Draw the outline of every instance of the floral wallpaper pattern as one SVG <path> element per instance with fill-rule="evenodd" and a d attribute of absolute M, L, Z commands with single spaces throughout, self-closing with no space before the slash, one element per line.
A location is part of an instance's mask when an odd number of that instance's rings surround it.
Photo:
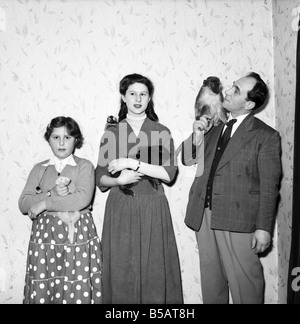
<path fill-rule="evenodd" d="M 296 73 L 296 59 L 297 31 L 296 27 L 298 22 L 300 9 L 300 1 L 289 0 L 287 1 L 281 1 L 277 0 L 274 5 L 273 10 L 274 17 L 273 21 L 274 27 L 275 82 L 275 98 L 276 120 L 276 127 L 280 132 L 282 140 L 282 155 L 283 177 L 281 188 L 281 199 L 279 207 L 278 218 L 278 279 L 279 295 L 278 299 L 280 303 L 286 303 L 287 291 L 287 279 L 288 275 L 291 238 L 293 187 L 293 162 L 294 140 L 294 121 L 295 105 Z"/>
<path fill-rule="evenodd" d="M 237 79 L 252 70 L 258 72 L 268 81 L 271 91 L 271 98 L 267 107 L 257 116 L 275 128 L 286 121 L 276 116 L 275 104 L 280 104 L 278 85 L 274 80 L 273 23 L 273 2 L 269 0 L 117 0 L 0 0 L 0 167 L 0 218 L 0 303 L 21 303 L 23 290 L 27 249 L 31 225 L 30 220 L 19 212 L 17 202 L 32 165 L 50 156 L 50 150 L 43 138 L 45 127 L 53 117 L 60 115 L 71 116 L 79 122 L 86 141 L 82 149 L 76 152 L 80 156 L 89 158 L 96 167 L 99 144 L 107 116 L 118 113 L 119 103 L 118 83 L 125 74 L 136 72 L 147 75 L 155 84 L 155 109 L 162 123 L 170 128 L 177 147 L 192 131 L 194 100 L 203 81 L 208 76 L 215 75 L 221 78 L 225 90 Z M 188 193 L 196 169 L 179 165 L 180 173 L 174 187 L 166 187 L 180 256 L 185 303 L 202 303 L 198 255 L 195 234 L 183 223 Z M 275 243 L 273 252 L 263 259 L 267 283 L 266 292 L 266 303 L 275 303 L 278 297 L 277 248 Z M 104 207 L 107 195 L 97 191 L 93 213 L 99 235 L 101 236 Z M 282 15 L 278 6 L 274 19 L 279 24 Z M 278 34 L 278 42 L 286 35 Z M 282 45 L 278 44 L 277 49 L 279 54 Z M 288 63 L 282 55 L 281 62 Z M 285 19 L 289 18 L 287 9 Z"/>

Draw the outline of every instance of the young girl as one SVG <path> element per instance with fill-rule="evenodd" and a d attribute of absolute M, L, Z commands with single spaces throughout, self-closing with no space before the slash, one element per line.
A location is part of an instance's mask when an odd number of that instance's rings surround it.
<path fill-rule="evenodd" d="M 76 148 L 81 148 L 83 141 L 83 136 L 77 123 L 72 118 L 61 116 L 53 119 L 47 127 L 44 137 L 49 144 L 53 154 L 51 158 L 35 165 L 31 171 L 24 189 L 19 199 L 19 207 L 21 212 L 28 215 L 32 220 L 32 230 L 29 244 L 24 295 L 24 303 L 40 303 L 75 304 L 102 303 L 102 261 L 100 241 L 97 235 L 91 212 L 91 202 L 93 197 L 95 186 L 94 167 L 90 161 L 73 155 Z"/>
<path fill-rule="evenodd" d="M 121 104 L 118 122 L 115 126 L 108 127 L 101 140 L 98 163 L 96 170 L 96 183 L 102 192 L 111 189 L 107 200 L 103 226 L 102 242 L 103 250 L 103 303 L 116 304 L 129 303 L 133 304 L 144 303 L 162 304 L 166 303 L 179 304 L 183 302 L 179 259 L 168 202 L 164 193 L 162 182 L 172 182 L 178 170 L 174 160 L 174 146 L 169 129 L 157 122 L 158 118 L 154 111 L 154 106 L 152 98 L 154 89 L 151 81 L 142 75 L 132 74 L 124 77 L 120 82 Z M 127 185 L 131 185 L 129 190 L 123 190 Z"/>

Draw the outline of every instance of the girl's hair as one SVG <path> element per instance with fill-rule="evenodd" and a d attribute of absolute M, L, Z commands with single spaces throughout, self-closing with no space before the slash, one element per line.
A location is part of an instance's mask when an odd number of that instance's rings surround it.
<path fill-rule="evenodd" d="M 69 135 L 74 137 L 76 139 L 75 143 L 74 148 L 80 149 L 82 147 L 84 139 L 80 129 L 79 126 L 75 120 L 70 117 L 58 116 L 60 117 L 53 118 L 50 123 L 47 127 L 44 136 L 44 137 L 48 143 L 50 138 L 50 137 L 54 129 L 54 128 L 65 127 L 66 127 L 67 130 Z"/>
<path fill-rule="evenodd" d="M 126 76 L 120 81 L 119 90 L 120 94 L 125 96 L 127 91 L 129 87 L 130 86 L 136 83 L 141 83 L 145 85 L 148 89 L 150 100 L 147 107 L 146 111 L 145 111 L 148 118 L 153 121 L 158 121 L 158 117 L 155 112 L 154 109 L 153 95 L 154 91 L 154 87 L 152 82 L 147 78 L 139 74 L 131 74 Z M 126 103 L 121 99 L 121 104 L 119 114 L 118 113 L 119 118 L 118 120 L 119 122 L 126 118 L 127 112 L 128 114 L 128 109 Z"/>

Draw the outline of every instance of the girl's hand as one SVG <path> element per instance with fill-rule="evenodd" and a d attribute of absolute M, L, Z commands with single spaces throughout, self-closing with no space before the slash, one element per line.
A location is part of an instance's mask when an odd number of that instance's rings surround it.
<path fill-rule="evenodd" d="M 65 196 L 69 194 L 69 189 L 68 187 L 71 182 L 71 180 L 69 178 L 60 176 L 56 181 L 56 185 L 53 189 L 55 193 L 55 195 L 61 196 Z"/>
<path fill-rule="evenodd" d="M 31 220 L 37 219 L 39 215 L 40 214 L 44 211 L 46 210 L 46 205 L 45 201 L 42 201 L 37 203 L 33 205 L 32 205 L 28 211 L 28 216 L 29 216 Z"/>
<path fill-rule="evenodd" d="M 55 195 L 60 196 L 65 196 L 69 194 L 69 190 L 68 186 L 61 184 L 57 185 L 53 188 L 53 189 L 55 193 Z"/>
<path fill-rule="evenodd" d="M 118 178 L 117 178 L 119 186 L 120 185 L 124 185 L 138 182 L 138 181 L 142 179 L 140 178 L 144 175 L 142 173 L 136 172 L 132 170 L 124 169 L 126 170 L 123 170 Z"/>
<path fill-rule="evenodd" d="M 138 161 L 133 159 L 127 158 L 119 158 L 121 159 L 116 159 L 110 162 L 108 167 L 108 171 L 112 174 L 114 174 L 117 172 L 127 169 L 131 169 L 133 170 L 137 168 L 138 162 Z"/>

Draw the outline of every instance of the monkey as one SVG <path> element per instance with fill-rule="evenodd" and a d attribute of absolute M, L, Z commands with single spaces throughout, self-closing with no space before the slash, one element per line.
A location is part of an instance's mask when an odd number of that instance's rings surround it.
<path fill-rule="evenodd" d="M 217 125 L 222 122 L 225 123 L 227 122 L 226 110 L 223 107 L 223 102 L 224 98 L 222 92 L 222 86 L 219 78 L 215 76 L 211 76 L 204 80 L 202 85 L 196 97 L 194 108 L 195 119 L 198 120 L 203 116 L 208 120 L 208 126 L 205 132 L 209 132 L 212 127 Z M 203 138 L 202 143 L 200 143 L 198 148 L 196 177 L 200 177 L 203 172 L 204 168 L 204 135 Z M 176 151 L 176 157 L 180 154 L 182 150 L 182 143 Z"/>
<path fill-rule="evenodd" d="M 204 115 L 208 115 L 211 123 L 215 126 L 222 122 L 226 123 L 227 118 L 226 117 L 226 113 L 222 105 L 224 98 L 222 92 L 222 87 L 219 77 L 211 76 L 204 80 L 202 85 L 197 95 L 194 108 L 195 112 L 195 117 L 197 121 Z"/>

